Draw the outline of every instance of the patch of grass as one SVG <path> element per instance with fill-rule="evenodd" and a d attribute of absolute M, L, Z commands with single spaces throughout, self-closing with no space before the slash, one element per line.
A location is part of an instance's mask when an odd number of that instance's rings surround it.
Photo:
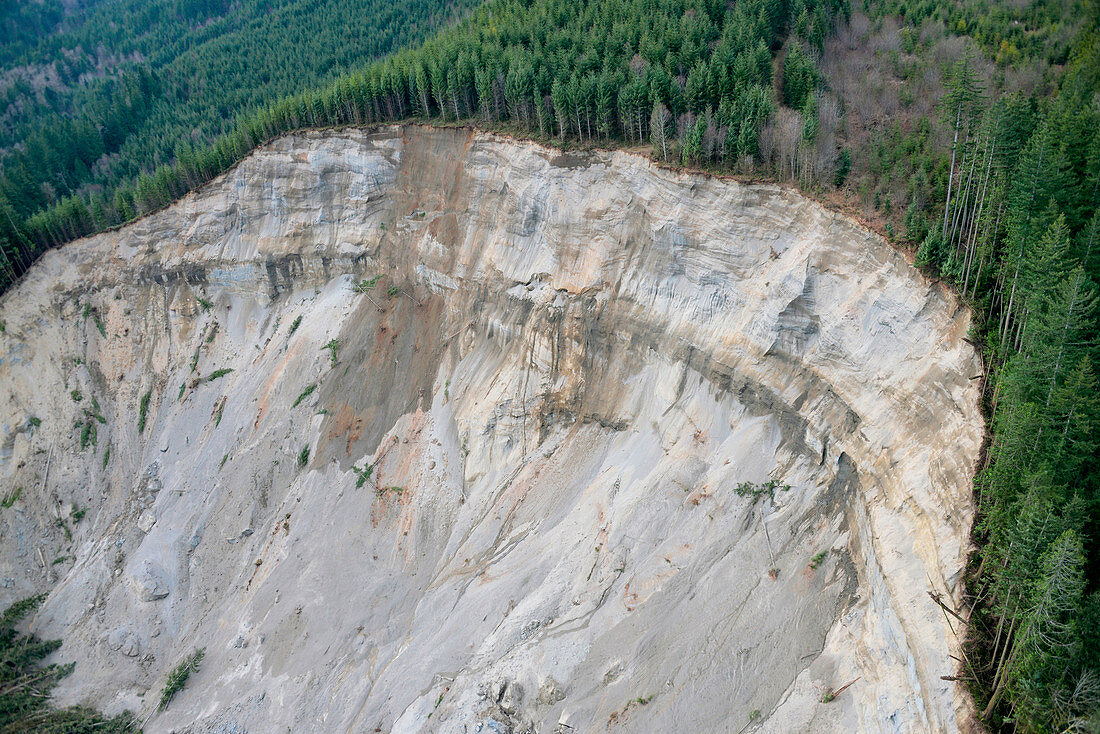
<path fill-rule="evenodd" d="M 22 487 L 17 487 L 9 492 L 0 502 L 0 505 L 5 509 L 11 508 L 14 504 L 21 496 L 23 489 Z"/>
<path fill-rule="evenodd" d="M 383 487 L 379 486 L 376 490 L 377 497 L 384 497 L 388 493 L 401 494 L 405 491 L 404 487 L 393 485 L 395 486 Z"/>
<path fill-rule="evenodd" d="M 225 404 L 226 403 L 222 402 L 218 409 L 215 419 L 215 429 L 219 426 L 222 419 L 224 410 Z"/>
<path fill-rule="evenodd" d="M 75 523 L 79 523 L 85 516 L 87 511 L 86 508 L 82 508 L 78 509 L 74 507 L 73 511 L 71 513 L 71 517 Z"/>
<path fill-rule="evenodd" d="M 292 409 L 297 407 L 300 403 L 312 394 L 317 389 L 317 384 L 313 383 L 306 387 L 296 399 L 292 405 Z"/>
<path fill-rule="evenodd" d="M 41 419 L 36 416 L 30 416 L 29 421 L 32 426 L 38 428 L 41 424 Z"/>
<path fill-rule="evenodd" d="M 812 569 L 817 569 L 821 564 L 824 560 L 828 553 L 827 549 L 819 552 L 812 556 L 809 563 L 809 567 Z"/>
<path fill-rule="evenodd" d="M 91 310 L 90 304 L 85 303 L 83 306 L 82 315 L 82 319 L 86 320 L 92 312 L 92 308 Z"/>
<path fill-rule="evenodd" d="M 219 465 L 219 471 L 223 468 L 229 457 L 229 453 L 225 453 L 227 454 L 224 454 L 222 459 Z"/>
<path fill-rule="evenodd" d="M 53 560 L 51 565 L 58 565 L 63 563 L 72 558 L 69 556 L 59 556 Z"/>
<path fill-rule="evenodd" d="M 83 395 L 79 389 L 73 389 L 70 394 L 73 401 L 75 402 L 79 402 L 83 400 Z"/>
<path fill-rule="evenodd" d="M 139 434 L 143 433 L 146 424 L 149 404 L 151 397 L 151 388 L 141 397 L 139 405 L 138 428 Z"/>
<path fill-rule="evenodd" d="M 401 290 L 397 285 L 391 285 L 387 290 L 387 294 L 391 297 L 395 297 L 400 294 Z"/>
<path fill-rule="evenodd" d="M 648 704 L 653 699 L 655 694 L 650 694 L 649 696 L 643 697 L 639 697 L 630 701 L 632 703 L 644 706 Z"/>
<path fill-rule="evenodd" d="M 182 383 L 179 391 L 177 400 L 182 401 L 186 388 L 186 381 Z"/>
<path fill-rule="evenodd" d="M 323 344 L 322 350 L 326 349 L 330 350 L 331 364 L 334 368 L 337 362 L 337 353 L 340 346 L 340 341 L 336 338 L 332 339 L 324 345 Z"/>
<path fill-rule="evenodd" d="M 299 454 L 297 458 L 297 463 L 299 467 L 305 467 L 309 460 L 309 445 L 303 447 Z"/>
<path fill-rule="evenodd" d="M 363 469 L 359 469 L 358 467 L 352 466 L 352 470 L 356 473 L 357 477 L 356 482 L 356 489 L 360 489 L 370 478 L 373 472 L 374 466 L 368 463 Z"/>
<path fill-rule="evenodd" d="M 184 687 L 191 674 L 197 671 L 205 655 L 205 648 L 200 648 L 183 660 L 169 675 L 162 691 L 158 707 L 158 711 L 164 711 L 173 699 Z"/>
<path fill-rule="evenodd" d="M 197 370 L 201 348 L 201 345 L 196 347 L 190 365 L 190 372 L 196 372 Z"/>
<path fill-rule="evenodd" d="M 216 336 L 219 328 L 218 322 L 214 322 L 213 326 L 205 341 L 208 344 L 212 342 Z"/>
<path fill-rule="evenodd" d="M 300 325 L 304 316 L 298 315 L 291 324 L 288 333 L 288 337 L 294 334 Z"/>
<path fill-rule="evenodd" d="M 93 319 L 96 327 L 103 337 L 107 336 L 104 324 L 96 313 L 93 313 Z"/>
<path fill-rule="evenodd" d="M 234 371 L 232 368 L 219 368 L 208 375 L 201 381 L 208 383 L 220 378 Z"/>
<path fill-rule="evenodd" d="M 197 301 L 204 311 L 209 311 L 213 307 L 213 303 L 201 297 L 197 297 Z"/>
<path fill-rule="evenodd" d="M 102 462 L 102 469 L 106 469 L 109 461 L 110 455 L 110 447 L 108 446 L 105 451 Z"/>

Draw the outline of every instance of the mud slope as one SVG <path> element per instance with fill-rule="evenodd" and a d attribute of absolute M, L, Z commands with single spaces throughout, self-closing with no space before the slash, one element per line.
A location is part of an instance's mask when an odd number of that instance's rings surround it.
<path fill-rule="evenodd" d="M 0 478 L 22 495 L 0 513 L 2 600 L 49 589 L 34 629 L 66 640 L 59 659 L 79 661 L 60 698 L 140 711 L 152 732 L 394 731 L 493 732 L 680 731 L 951 731 L 966 723 L 970 704 L 951 681 L 958 641 L 928 592 L 956 595 L 972 514 L 970 483 L 982 433 L 975 352 L 965 341 L 969 314 L 877 237 L 790 191 L 669 172 L 628 154 L 571 155 L 464 131 L 411 128 L 286 136 L 170 209 L 47 255 L 0 307 Z M 168 669 L 202 645 L 207 661 L 165 713 L 152 713 Z M 825 692 L 858 677 L 834 702 L 820 702 Z"/>

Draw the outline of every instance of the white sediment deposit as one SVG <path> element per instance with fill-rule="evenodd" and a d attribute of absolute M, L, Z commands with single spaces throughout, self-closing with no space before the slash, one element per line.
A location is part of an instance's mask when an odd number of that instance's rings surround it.
<path fill-rule="evenodd" d="M 982 438 L 977 357 L 966 340 L 970 314 L 879 238 L 792 191 L 667 171 L 628 153 L 568 154 L 471 132 L 413 127 L 284 136 L 178 204 L 124 228 L 52 250 L 0 304 L 0 478 L 19 498 L 0 511 L 1 601 L 49 592 L 31 627 L 41 635 L 66 639 L 56 658 L 78 664 L 58 690 L 59 700 L 137 711 L 151 732 L 521 732 L 954 731 L 969 724 L 970 702 L 953 681 L 961 634 L 927 592 L 957 599 L 973 513 L 971 481 Z M 164 713 L 153 713 L 166 673 L 198 646 L 207 659 Z M 859 678 L 829 703 L 826 693 Z"/>

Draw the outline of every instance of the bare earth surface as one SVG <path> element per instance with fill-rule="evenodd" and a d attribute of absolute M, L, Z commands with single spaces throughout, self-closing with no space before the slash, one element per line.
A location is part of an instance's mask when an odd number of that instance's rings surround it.
<path fill-rule="evenodd" d="M 983 431 L 968 312 L 876 236 L 790 191 L 670 172 L 627 153 L 574 155 L 461 130 L 406 128 L 285 136 L 178 204 L 127 227 L 51 251 L 0 304 L 0 483 L 23 492 L 0 516 L 0 600 L 50 591 L 32 628 L 66 641 L 57 658 L 79 662 L 58 698 L 138 712 L 151 732 L 521 732 L 954 731 L 969 722 L 970 702 L 952 681 L 959 641 L 927 592 L 956 596 L 973 513 L 970 485 Z M 165 713 L 153 713 L 167 671 L 198 646 L 207 660 Z M 790 487 L 747 497 L 737 485 L 771 479 Z M 833 701 L 821 703 L 824 693 L 859 678 Z M 140 399 L 148 392 L 147 423 L 139 434 Z M 382 275 L 364 295 L 353 283 Z M 355 468 L 374 470 L 360 488 Z"/>

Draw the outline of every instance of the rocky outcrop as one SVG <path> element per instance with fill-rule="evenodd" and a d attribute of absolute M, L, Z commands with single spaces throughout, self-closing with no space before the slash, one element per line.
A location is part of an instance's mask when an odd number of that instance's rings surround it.
<path fill-rule="evenodd" d="M 39 589 L 51 592 L 33 625 L 43 635 L 66 637 L 59 658 L 78 661 L 59 698 L 150 714 L 149 731 L 798 731 L 953 731 L 969 716 L 969 701 L 951 681 L 960 632 L 927 594 L 957 595 L 972 516 L 971 479 L 983 431 L 968 312 L 876 236 L 791 191 L 668 171 L 627 153 L 570 154 L 462 130 L 404 128 L 291 135 L 273 142 L 194 195 L 133 225 L 51 251 L 0 304 L 0 474 L 22 493 L 0 512 L 0 569 L 7 601 Z M 152 714 L 166 672 L 196 647 L 207 648 L 203 666 L 164 713 Z"/>

